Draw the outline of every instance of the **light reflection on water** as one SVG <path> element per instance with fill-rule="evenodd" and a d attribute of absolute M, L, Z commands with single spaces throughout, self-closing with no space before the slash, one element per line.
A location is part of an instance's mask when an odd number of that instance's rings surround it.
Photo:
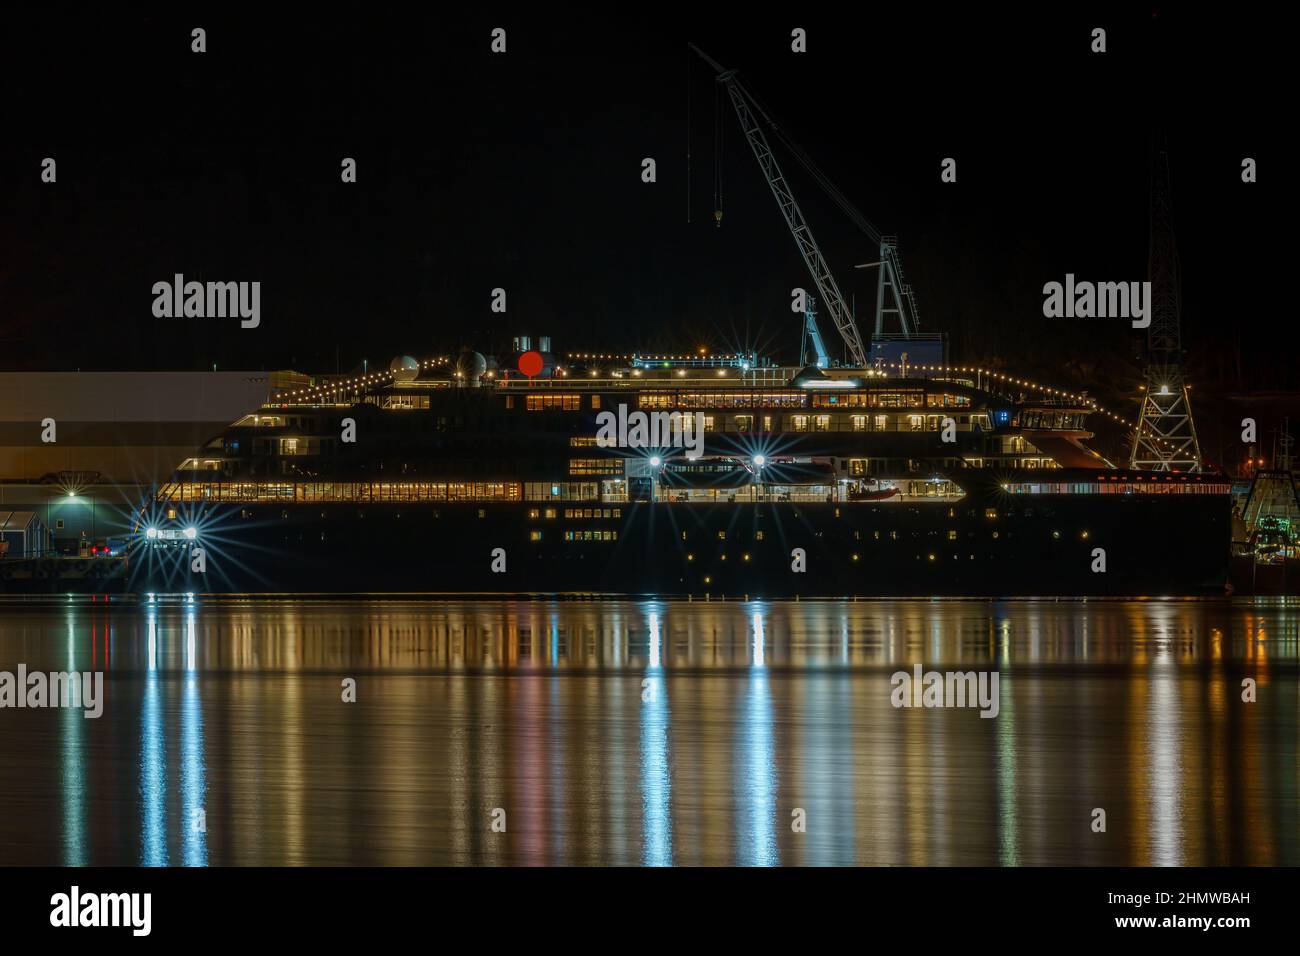
<path fill-rule="evenodd" d="M 136 605 L 74 602 L 0 605 L 0 670 L 107 669 L 105 714 L 95 721 L 69 710 L 0 709 L 0 864 L 264 864 L 1154 864 L 1299 863 L 1297 607 L 1216 602 L 810 602 L 790 603 L 282 601 Z M 888 675 L 918 663 L 929 669 L 998 669 L 999 717 L 981 720 L 975 710 L 894 710 Z M 1241 702 L 1242 677 L 1258 681 L 1258 703 Z M 1106 809 L 1107 833 L 1092 833 L 1092 809 Z M 345 677 L 357 679 L 357 703 L 340 700 Z M 496 809 L 505 810 L 506 833 L 492 832 Z"/>

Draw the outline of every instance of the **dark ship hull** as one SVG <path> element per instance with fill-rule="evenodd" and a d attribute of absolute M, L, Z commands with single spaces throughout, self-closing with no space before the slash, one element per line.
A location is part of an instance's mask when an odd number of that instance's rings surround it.
<path fill-rule="evenodd" d="M 985 502 L 700 504 L 637 503 L 548 510 L 523 504 L 337 504 L 284 508 L 274 505 L 207 508 L 202 521 L 206 572 L 194 573 L 186 549 L 147 549 L 132 556 L 128 584 L 134 593 L 274 593 L 611 594 L 772 598 L 862 596 L 1186 596 L 1224 593 L 1229 561 L 1230 508 L 1223 496 L 1134 496 L 1033 497 Z M 794 571 L 795 549 L 802 549 L 804 572 Z"/>

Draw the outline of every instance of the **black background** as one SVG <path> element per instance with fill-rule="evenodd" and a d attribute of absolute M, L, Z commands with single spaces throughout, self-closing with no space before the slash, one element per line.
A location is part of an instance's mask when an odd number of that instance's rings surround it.
<path fill-rule="evenodd" d="M 715 84 L 710 69 L 686 50 L 692 39 L 742 78 L 880 231 L 897 234 L 925 330 L 949 333 L 952 357 L 1091 392 L 1128 414 L 1140 382 L 1139 338 L 1124 320 L 1047 320 L 1042 315 L 1042 285 L 1070 273 L 1098 282 L 1146 278 L 1151 138 L 1168 138 L 1189 378 L 1201 391 L 1207 457 L 1237 436 L 1215 424 L 1236 414 L 1209 404 L 1300 389 L 1297 337 L 1285 295 L 1283 159 L 1272 146 L 1290 121 L 1281 90 L 1288 45 L 1284 27 L 1262 18 L 1138 5 L 1017 10 L 812 6 L 786 11 L 653 4 L 595 13 L 555 7 L 477 12 L 312 10 L 232 14 L 222 6 L 154 15 L 121 11 L 10 18 L 0 42 L 0 81 L 6 111 L 0 161 L 0 369 L 296 369 L 325 373 L 468 346 L 500 352 L 514 333 L 551 334 L 557 351 L 756 347 L 790 363 L 797 358 L 800 319 L 789 310 L 791 287 L 812 285 L 727 102 L 721 103 L 723 223 L 714 225 Z M 874 273 L 852 269 L 878 252 L 777 147 L 792 186 L 865 330 L 874 310 Z M 190 279 L 262 281 L 262 327 L 243 331 L 234 320 L 154 318 L 151 285 L 178 272 Z M 507 315 L 490 313 L 490 290 L 501 285 L 509 294 Z M 792 27 L 807 29 L 809 53 L 790 53 Z M 357 159 L 358 183 L 340 183 L 341 157 Z M 42 157 L 57 158 L 58 183 L 40 183 Z M 1258 160 L 1260 182 L 1241 183 L 1242 157 Z M 508 53 L 489 52 L 492 27 L 507 29 Z M 1107 28 L 1108 52 L 1090 53 L 1092 27 Z M 940 183 L 940 159 L 957 159 L 958 182 Z M 658 183 L 641 183 L 640 160 L 657 158 Z M 207 53 L 190 52 L 192 27 L 207 29 Z M 692 154 L 688 214 L 687 103 Z"/>
<path fill-rule="evenodd" d="M 0 909 L 8 939 L 65 941 L 65 945 L 169 946 L 201 940 L 206 943 L 289 942 L 297 945 L 371 943 L 396 935 L 434 938 L 477 934 L 491 945 L 633 940 L 644 950 L 680 938 L 705 946 L 772 947 L 775 941 L 807 944 L 811 932 L 867 941 L 986 947 L 995 941 L 1038 942 L 1059 938 L 1160 939 L 1180 948 L 1195 940 L 1222 952 L 1262 937 L 1277 938 L 1286 931 L 1291 872 L 1283 868 L 1048 868 L 875 867 L 834 869 L 692 868 L 535 869 L 467 868 L 276 869 L 230 868 L 0 870 Z M 125 928 L 51 928 L 51 898 L 76 884 L 80 893 L 151 892 L 151 936 L 137 939 Z M 1140 906 L 1111 902 L 1111 895 L 1217 893 L 1248 894 L 1248 901 Z M 1248 918 L 1250 927 L 1173 928 L 1117 927 L 1115 919 L 1127 917 Z M 645 900 L 666 901 L 656 909 Z"/>

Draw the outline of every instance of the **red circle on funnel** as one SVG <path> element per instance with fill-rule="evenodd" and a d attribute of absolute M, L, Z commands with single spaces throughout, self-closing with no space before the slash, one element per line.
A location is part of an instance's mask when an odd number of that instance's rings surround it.
<path fill-rule="evenodd" d="M 536 351 L 529 351 L 524 353 L 519 357 L 518 364 L 519 371 L 526 376 L 531 378 L 541 373 L 544 366 L 544 361 L 542 355 Z"/>

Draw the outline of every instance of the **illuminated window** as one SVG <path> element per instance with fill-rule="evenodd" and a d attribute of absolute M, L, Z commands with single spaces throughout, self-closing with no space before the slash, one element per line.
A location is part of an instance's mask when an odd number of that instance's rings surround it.
<path fill-rule="evenodd" d="M 619 475 L 623 474 L 624 462 L 622 458 L 611 457 L 598 459 L 569 459 L 569 475 L 574 476 Z"/>
<path fill-rule="evenodd" d="M 814 416 L 815 430 L 819 432 L 824 432 L 830 429 L 831 416 L 827 415 L 819 415 Z"/>
<path fill-rule="evenodd" d="M 543 536 L 543 532 L 540 530 L 531 530 L 530 533 L 530 541 L 538 541 L 542 540 Z"/>
<path fill-rule="evenodd" d="M 581 396 L 574 394 L 529 394 L 526 400 L 526 406 L 529 411 L 537 411 L 557 408 L 573 411 L 579 410 L 581 406 Z"/>
<path fill-rule="evenodd" d="M 802 415 L 797 415 L 791 417 L 791 430 L 797 432 L 804 432 L 808 430 L 808 416 Z"/>
<path fill-rule="evenodd" d="M 887 428 L 887 415 L 876 415 L 874 418 L 874 429 L 877 431 L 885 431 Z"/>
<path fill-rule="evenodd" d="M 947 394 L 929 394 L 927 397 L 927 404 L 932 407 L 938 406 L 947 407 L 953 407 L 968 406 L 971 400 L 966 396 Z"/>
<path fill-rule="evenodd" d="M 598 395 L 593 395 L 591 398 L 591 408 L 594 410 L 601 408 L 601 397 Z"/>
<path fill-rule="evenodd" d="M 865 431 L 867 426 L 867 416 L 863 415 L 851 415 L 852 427 L 854 431 Z"/>
<path fill-rule="evenodd" d="M 896 408 L 917 407 L 923 405 L 923 393 L 919 391 L 905 391 L 901 392 L 881 392 L 872 394 L 870 404 L 876 407 Z"/>

